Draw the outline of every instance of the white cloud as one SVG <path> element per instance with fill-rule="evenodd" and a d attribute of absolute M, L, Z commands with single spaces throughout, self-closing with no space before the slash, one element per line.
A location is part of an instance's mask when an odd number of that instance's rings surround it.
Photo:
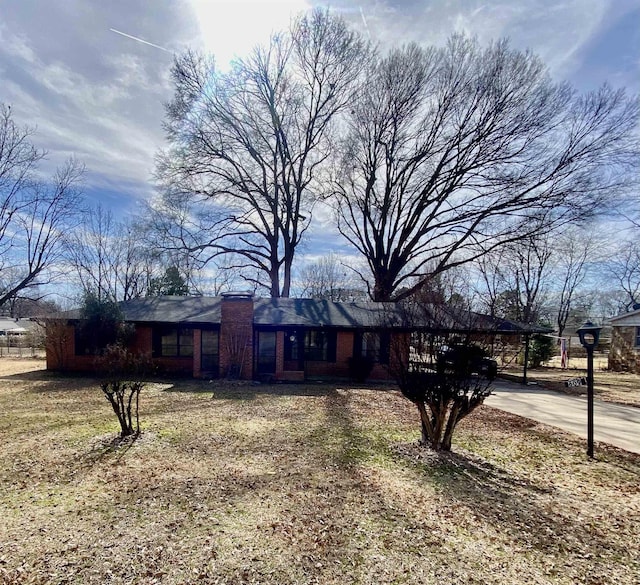
<path fill-rule="evenodd" d="M 521 49 L 529 48 L 542 57 L 549 67 L 552 74 L 558 78 L 568 78 L 580 67 L 583 50 L 595 33 L 599 30 L 611 8 L 611 2 L 599 0 L 567 0 L 563 1 L 547 0 L 530 0 L 481 2 L 477 0 L 460 0 L 445 2 L 410 2 L 403 6 L 387 1 L 369 0 L 361 3 L 371 36 L 384 46 L 405 42 L 442 45 L 454 30 L 475 36 L 483 43 L 509 36 L 513 45 Z M 356 27 L 362 27 L 361 18 L 351 15 L 350 19 Z"/>
<path fill-rule="evenodd" d="M 96 4 L 78 0 L 53 5 L 45 0 L 0 3 L 0 100 L 11 103 L 17 122 L 37 125 L 36 144 L 50 151 L 50 168 L 60 164 L 72 152 L 87 164 L 89 186 L 109 185 L 113 191 L 122 183 L 124 193 L 149 191 L 154 155 L 164 144 L 162 125 L 164 114 L 163 103 L 172 98 L 169 76 L 172 54 L 111 32 L 113 28 L 175 51 L 190 45 L 212 51 L 223 68 L 233 57 L 247 54 L 257 43 L 267 43 L 270 33 L 287 28 L 292 18 L 312 4 L 328 6 L 382 45 L 415 41 L 426 44 L 442 44 L 454 29 L 477 35 L 481 42 L 508 35 L 516 48 L 532 47 L 549 65 L 554 75 L 562 78 L 591 71 L 586 63 L 589 44 L 619 15 L 640 5 L 638 0 L 619 2 L 600 0 L 540 0 L 448 1 L 334 0 L 330 2 L 310 0 L 261 1 L 257 0 L 192 0 L 154 3 L 152 11 L 145 0 Z M 627 58 L 637 68 L 627 74 L 616 67 L 615 55 L 610 62 L 615 82 L 623 84 L 637 74 L 638 54 Z M 324 215 L 319 212 L 321 232 L 331 224 Z"/>
<path fill-rule="evenodd" d="M 207 51 L 214 54 L 218 65 L 224 70 L 232 59 L 246 55 L 258 44 L 266 43 L 272 33 L 286 29 L 295 15 L 309 9 L 310 5 L 304 0 L 259 1 L 255 0 L 191 0 L 191 5 L 197 19 L 201 34 L 200 42 Z"/>

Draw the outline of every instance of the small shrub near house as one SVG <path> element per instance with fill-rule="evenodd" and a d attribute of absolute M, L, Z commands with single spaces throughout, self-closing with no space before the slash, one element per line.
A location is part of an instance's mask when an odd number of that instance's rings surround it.
<path fill-rule="evenodd" d="M 534 368 L 540 367 L 542 363 L 551 359 L 554 355 L 556 351 L 554 338 L 544 335 L 535 335 L 532 339 L 529 355 L 529 361 L 528 366 Z"/>
<path fill-rule="evenodd" d="M 359 383 L 365 382 L 372 372 L 374 365 L 374 360 L 368 356 L 353 356 L 348 359 L 349 376 L 352 380 Z"/>
<path fill-rule="evenodd" d="M 119 344 L 115 344 L 107 347 L 101 356 L 96 359 L 96 364 L 102 378 L 100 387 L 111 406 L 119 421 L 122 438 L 133 435 L 138 435 L 140 431 L 139 416 L 139 400 L 140 394 L 145 385 L 145 381 L 152 372 L 152 364 L 150 356 L 137 354 Z"/>

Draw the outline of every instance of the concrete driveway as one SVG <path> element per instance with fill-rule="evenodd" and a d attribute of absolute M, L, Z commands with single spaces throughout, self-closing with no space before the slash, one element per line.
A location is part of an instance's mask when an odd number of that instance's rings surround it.
<path fill-rule="evenodd" d="M 587 397 L 572 396 L 543 389 L 537 386 L 523 386 L 516 383 L 498 379 L 494 384 L 494 393 L 484 402 L 489 406 L 535 420 L 574 433 L 587 439 Z M 619 405 L 595 400 L 594 405 L 594 439 L 632 452 L 640 454 L 640 408 Z"/>

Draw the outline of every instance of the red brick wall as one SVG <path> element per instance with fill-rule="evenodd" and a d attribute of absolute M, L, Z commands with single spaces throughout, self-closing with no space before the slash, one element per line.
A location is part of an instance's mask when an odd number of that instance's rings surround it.
<path fill-rule="evenodd" d="M 198 378 L 202 377 L 202 372 L 201 361 L 202 353 L 201 349 L 202 342 L 201 344 L 202 337 L 200 329 L 193 329 L 193 345 L 194 349 L 193 364 L 192 374 L 194 378 Z"/>
<path fill-rule="evenodd" d="M 56 370 L 63 370 L 83 372 L 95 372 L 95 356 L 89 355 L 75 355 L 75 329 L 73 325 L 66 325 L 61 328 L 58 324 L 55 328 L 51 327 L 48 331 L 46 354 L 47 358 L 47 369 Z M 160 372 L 194 374 L 194 358 L 166 358 L 154 358 L 153 362 L 159 368 Z M 135 334 L 132 344 L 132 349 L 138 353 L 152 355 L 152 326 L 136 325 Z M 194 355 L 199 355 L 199 343 L 196 348 L 194 334 Z"/>
<path fill-rule="evenodd" d="M 221 304 L 220 342 L 219 350 L 220 370 L 220 377 L 227 377 L 231 365 L 241 366 L 240 375 L 241 379 L 253 379 L 253 319 L 254 309 L 253 298 L 248 296 L 229 297 L 223 297 Z"/>
<path fill-rule="evenodd" d="M 153 347 L 152 345 L 153 341 L 153 330 L 151 326 L 143 325 L 136 325 L 135 330 L 135 335 L 133 343 L 133 350 L 140 354 L 152 355 Z"/>
<path fill-rule="evenodd" d="M 241 378 L 246 379 L 253 379 L 253 298 L 223 298 L 221 309 L 220 344 L 220 377 L 226 376 L 230 364 L 240 358 L 242 362 Z M 53 327 L 48 328 L 47 351 L 47 369 L 63 369 L 89 372 L 95 370 L 93 356 L 75 356 L 74 329 L 71 325 L 59 325 L 57 343 L 53 343 Z M 354 335 L 353 331 L 338 331 L 336 338 L 336 362 L 305 362 L 305 375 L 312 377 L 349 377 L 348 360 L 353 354 Z M 154 363 L 168 373 L 182 373 L 196 377 L 201 375 L 200 355 L 201 341 L 201 331 L 197 328 L 194 332 L 194 358 L 154 358 Z M 133 348 L 140 353 L 152 354 L 152 327 L 148 325 L 137 325 L 133 344 Z M 280 331 L 277 335 L 276 354 L 276 376 L 284 379 L 284 372 L 297 370 L 297 362 L 284 362 L 284 332 Z M 387 367 L 376 363 L 369 378 L 385 380 L 390 378 Z M 406 335 L 393 336 L 392 347 L 399 340 L 403 340 Z M 390 359 L 397 359 L 392 349 Z"/>
<path fill-rule="evenodd" d="M 45 345 L 47 369 L 52 370 L 58 370 L 73 369 L 74 347 L 74 327 L 62 321 L 49 321 L 46 325 L 46 340 Z"/>
<path fill-rule="evenodd" d="M 337 335 L 336 358 L 336 362 L 305 362 L 305 372 L 307 376 L 314 377 L 349 377 L 349 370 L 348 359 L 353 356 L 354 336 L 354 332 L 350 331 L 338 331 Z M 389 366 L 382 364 L 375 364 L 371 373 L 368 379 L 375 380 L 391 380 L 392 377 L 389 372 Z M 392 335 L 392 347 L 401 348 L 405 345 L 407 346 L 408 334 L 403 334 Z M 391 364 L 398 359 L 398 349 L 394 352 L 392 348 L 390 357 Z"/>
<path fill-rule="evenodd" d="M 95 371 L 95 356 L 91 355 L 84 356 L 79 356 L 75 355 L 75 326 L 61 322 L 52 322 L 47 325 L 46 353 L 47 365 L 47 369 L 54 370 L 87 372 L 91 372 Z"/>

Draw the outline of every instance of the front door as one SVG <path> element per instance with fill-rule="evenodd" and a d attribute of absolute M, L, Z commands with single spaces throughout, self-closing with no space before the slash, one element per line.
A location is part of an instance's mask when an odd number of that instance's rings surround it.
<path fill-rule="evenodd" d="M 201 370 L 203 375 L 207 375 L 213 377 L 219 377 L 219 334 L 217 330 L 202 330 L 201 335 Z"/>
<path fill-rule="evenodd" d="M 257 374 L 275 374 L 276 370 L 276 332 L 270 331 L 258 331 L 257 336 Z"/>

